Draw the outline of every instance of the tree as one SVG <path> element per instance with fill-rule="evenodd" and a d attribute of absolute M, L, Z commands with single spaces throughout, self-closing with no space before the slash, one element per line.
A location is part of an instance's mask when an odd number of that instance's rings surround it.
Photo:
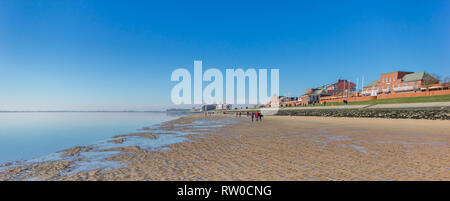
<path fill-rule="evenodd" d="M 446 83 L 450 82 L 450 76 L 445 76 L 447 77 L 442 78 L 441 83 Z"/>
<path fill-rule="evenodd" d="M 430 75 L 440 81 L 442 80 L 442 76 L 436 73 L 433 73 Z"/>

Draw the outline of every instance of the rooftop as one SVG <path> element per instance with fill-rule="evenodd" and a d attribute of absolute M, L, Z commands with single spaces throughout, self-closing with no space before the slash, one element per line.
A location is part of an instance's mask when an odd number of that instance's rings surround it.
<path fill-rule="evenodd" d="M 324 89 L 320 88 L 315 88 L 317 89 L 312 89 L 312 90 L 302 95 L 302 96 L 307 95 L 328 95 L 328 94 Z"/>
<path fill-rule="evenodd" d="M 423 72 L 418 72 L 416 73 L 408 74 L 403 77 L 402 80 L 404 82 L 418 81 L 422 80 L 427 77 L 429 76 L 435 79 L 435 78 L 428 74 L 429 73 Z"/>
<path fill-rule="evenodd" d="M 377 86 L 378 82 L 378 80 L 375 80 L 369 83 L 369 84 L 364 87 L 365 88 L 369 87 L 373 87 Z"/>

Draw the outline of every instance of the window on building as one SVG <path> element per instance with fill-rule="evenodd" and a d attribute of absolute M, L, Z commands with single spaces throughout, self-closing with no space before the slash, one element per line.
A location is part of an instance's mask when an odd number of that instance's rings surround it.
<path fill-rule="evenodd" d="M 397 78 L 393 77 L 393 81 L 395 81 L 395 79 Z"/>

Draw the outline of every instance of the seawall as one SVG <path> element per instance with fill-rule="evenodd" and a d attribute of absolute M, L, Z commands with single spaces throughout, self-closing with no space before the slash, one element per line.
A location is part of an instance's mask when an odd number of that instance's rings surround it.
<path fill-rule="evenodd" d="M 429 108 L 374 108 L 344 109 L 314 109 L 292 110 L 282 110 L 278 111 L 277 115 L 288 116 L 316 116 L 339 117 L 351 117 L 374 118 L 384 118 L 407 119 L 419 119 L 442 120 L 450 120 L 450 107 L 431 107 Z"/>

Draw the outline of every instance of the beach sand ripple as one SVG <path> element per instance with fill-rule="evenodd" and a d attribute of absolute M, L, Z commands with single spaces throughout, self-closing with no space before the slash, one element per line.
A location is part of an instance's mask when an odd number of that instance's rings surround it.
<path fill-rule="evenodd" d="M 120 135 L 90 146 L 70 148 L 42 159 L 11 163 L 0 165 L 0 180 L 450 180 L 450 125 L 448 120 L 377 119 L 285 116 L 265 116 L 262 122 L 252 122 L 247 118 L 237 118 L 230 115 L 215 115 L 206 117 L 202 115 L 191 115 L 163 123 L 156 128 L 147 127 L 141 130 L 146 132 Z"/>

